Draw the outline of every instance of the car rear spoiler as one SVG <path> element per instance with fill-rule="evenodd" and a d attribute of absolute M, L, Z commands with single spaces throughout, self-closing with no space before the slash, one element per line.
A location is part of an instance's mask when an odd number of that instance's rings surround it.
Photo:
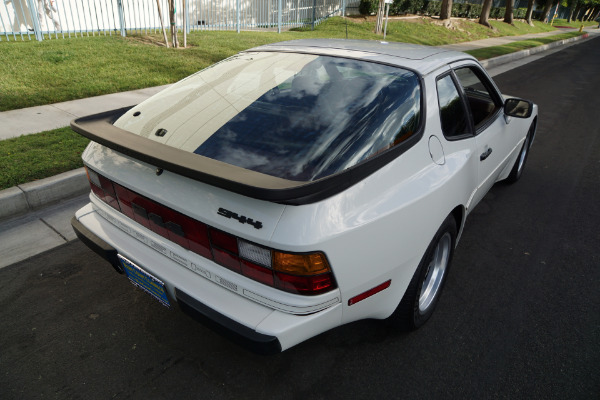
<path fill-rule="evenodd" d="M 114 126 L 114 122 L 133 107 L 126 107 L 75 119 L 70 124 L 74 131 L 91 140 L 125 155 L 157 167 L 186 177 L 198 181 L 252 198 L 283 204 L 295 205 L 310 204 L 330 197 L 355 184 L 386 164 L 418 141 L 420 134 L 414 135 L 403 143 L 356 166 L 330 176 L 309 182 L 288 180 L 268 175 L 239 167 L 163 144 Z"/>

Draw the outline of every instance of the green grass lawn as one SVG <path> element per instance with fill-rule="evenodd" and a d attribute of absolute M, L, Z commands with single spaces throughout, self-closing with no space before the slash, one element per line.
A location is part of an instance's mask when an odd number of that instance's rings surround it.
<path fill-rule="evenodd" d="M 514 42 L 508 44 L 466 51 L 466 53 L 471 54 L 479 60 L 491 58 L 539 46 L 553 42 L 570 38 L 582 35 L 584 33 L 576 32 L 569 32 L 566 33 L 554 35 L 542 38 L 538 38 Z"/>
<path fill-rule="evenodd" d="M 238 34 L 232 31 L 210 31 L 194 32 L 188 35 L 188 49 L 168 49 L 159 45 L 163 38 L 159 33 L 147 36 L 131 35 L 126 38 L 118 36 L 102 36 L 36 41 L 1 41 L 0 47 L 0 111 L 22 108 L 172 83 L 222 59 L 248 48 L 277 41 L 319 37 L 332 38 L 346 38 L 346 20 L 338 17 L 327 20 L 312 31 L 308 28 L 287 31 L 282 33 L 249 31 Z M 499 21 L 492 21 L 495 31 L 469 21 L 458 21 L 458 29 L 449 30 L 426 17 L 412 20 L 389 20 L 387 40 L 432 45 L 439 45 L 498 36 L 539 32 L 554 28 L 538 22 L 534 28 L 517 21 L 514 27 Z M 382 39 L 374 33 L 374 21 L 361 19 L 348 19 L 348 37 L 352 39 Z"/>
<path fill-rule="evenodd" d="M 172 83 L 244 49 L 277 41 L 319 37 L 330 38 L 346 38 L 346 28 L 350 39 L 382 39 L 373 33 L 374 21 L 357 18 L 333 18 L 320 25 L 313 31 L 308 28 L 296 29 L 279 34 L 272 32 L 245 32 L 213 31 L 195 32 L 188 35 L 188 49 L 168 49 L 160 45 L 162 35 L 103 36 L 25 42 L 0 42 L 0 111 L 8 110 Z M 0 141 L 0 190 L 81 167 L 81 154 L 88 141 L 67 127 L 32 135 Z M 409 21 L 389 20 L 386 40 L 433 45 L 439 45 L 507 35 L 517 35 L 555 30 L 548 25 L 536 22 L 534 28 L 518 21 L 512 26 L 499 21 L 492 21 L 493 30 L 469 21 L 459 21 L 451 31 L 428 18 L 419 18 Z M 515 45 L 511 48 L 493 49 L 489 53 L 475 56 L 486 58 L 550 42 L 550 37 Z"/>
<path fill-rule="evenodd" d="M 75 133 L 69 128 L 61 128 L 54 130 L 0 141 L 0 190 L 28 182 L 51 176 L 83 166 L 81 158 L 82 153 L 89 140 Z"/>
<path fill-rule="evenodd" d="M 597 27 L 598 23 L 594 21 L 583 22 L 579 21 L 571 21 L 569 24 L 566 19 L 555 19 L 552 24 L 554 26 L 562 26 L 576 28 L 580 28 L 582 24 L 585 27 Z"/>

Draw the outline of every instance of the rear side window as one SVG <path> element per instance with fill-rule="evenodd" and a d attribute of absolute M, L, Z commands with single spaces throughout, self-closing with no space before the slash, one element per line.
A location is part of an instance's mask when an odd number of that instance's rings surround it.
<path fill-rule="evenodd" d="M 437 81 L 438 100 L 440 109 L 440 115 L 442 130 L 444 135 L 449 138 L 456 138 L 469 133 L 469 122 L 466 111 L 458 90 L 451 76 L 447 75 Z"/>
<path fill-rule="evenodd" d="M 213 132 L 199 131 L 202 141 L 193 151 L 197 154 L 227 163 L 280 178 L 299 181 L 312 181 L 343 171 L 404 141 L 416 133 L 421 123 L 421 84 L 415 73 L 400 68 L 350 59 L 299 54 L 255 53 L 224 62 L 234 64 L 225 68 L 236 73 L 224 75 L 216 81 L 219 85 L 218 91 L 229 97 L 235 112 Z"/>

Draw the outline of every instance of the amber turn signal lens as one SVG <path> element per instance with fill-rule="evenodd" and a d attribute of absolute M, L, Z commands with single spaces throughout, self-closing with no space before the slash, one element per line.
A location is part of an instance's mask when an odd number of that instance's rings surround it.
<path fill-rule="evenodd" d="M 273 269 L 277 271 L 295 275 L 316 275 L 326 273 L 331 271 L 328 263 L 323 253 L 301 254 L 290 254 L 273 251 Z"/>

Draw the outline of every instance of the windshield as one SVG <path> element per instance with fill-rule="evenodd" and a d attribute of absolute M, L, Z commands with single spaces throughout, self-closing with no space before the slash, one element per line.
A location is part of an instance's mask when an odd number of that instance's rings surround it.
<path fill-rule="evenodd" d="M 187 128 L 178 130 L 172 137 L 166 137 L 163 143 L 233 165 L 281 178 L 298 181 L 313 181 L 347 169 L 407 139 L 419 128 L 421 96 L 419 79 L 413 72 L 399 68 L 368 62 L 334 57 L 299 54 L 262 52 L 239 55 L 200 72 L 177 85 L 190 85 L 194 89 L 185 96 L 186 116 L 193 112 L 200 115 L 185 122 Z"/>

